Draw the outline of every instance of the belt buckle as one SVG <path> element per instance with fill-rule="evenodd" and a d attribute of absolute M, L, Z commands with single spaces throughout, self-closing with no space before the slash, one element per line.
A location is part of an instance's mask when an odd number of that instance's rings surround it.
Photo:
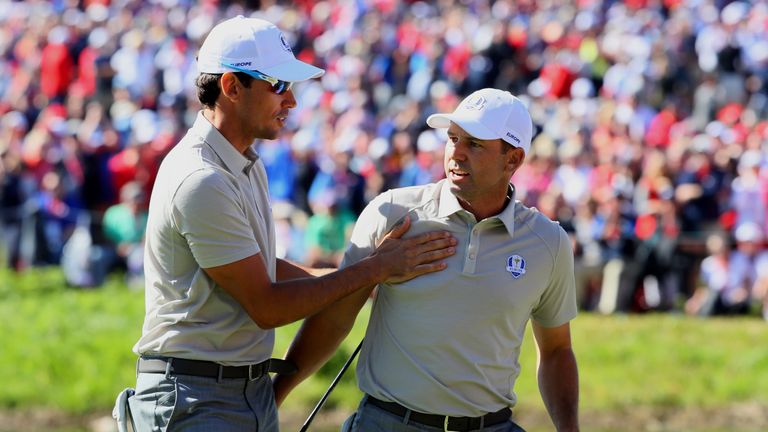
<path fill-rule="evenodd" d="M 443 431 L 446 432 L 459 432 L 457 431 L 453 431 L 450 429 L 449 428 L 449 422 L 450 416 L 445 416 L 444 419 Z"/>
<path fill-rule="evenodd" d="M 260 363 L 256 364 L 252 364 L 248 365 L 248 377 L 249 381 L 253 381 L 262 377 L 264 374 L 265 369 L 263 368 L 266 366 L 265 363 Z M 254 373 L 254 369 L 256 369 L 255 376 Z"/>

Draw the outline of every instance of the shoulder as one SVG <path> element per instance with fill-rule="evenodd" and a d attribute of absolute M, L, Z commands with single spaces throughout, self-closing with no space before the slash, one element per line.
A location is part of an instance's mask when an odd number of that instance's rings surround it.
<path fill-rule="evenodd" d="M 439 191 L 439 183 L 433 183 L 431 184 L 391 189 L 380 194 L 369 203 L 364 213 L 370 213 L 375 212 L 375 214 L 384 218 L 389 221 L 394 222 L 406 215 L 411 210 L 423 206 L 435 200 L 436 191 Z"/>
<path fill-rule="evenodd" d="M 391 193 L 391 198 L 393 203 L 410 207 L 418 206 L 424 203 L 435 199 L 436 192 L 439 191 L 439 187 L 440 183 L 430 183 L 432 184 L 405 187 L 393 189 L 385 193 Z"/>
<path fill-rule="evenodd" d="M 569 236 L 558 222 L 550 219 L 534 208 L 529 208 L 516 200 L 515 219 L 515 232 L 521 231 L 521 235 L 532 236 L 537 240 L 537 244 L 546 249 L 553 262 L 553 264 L 563 259 L 568 259 L 573 260 L 573 252 L 571 242 Z"/>
<path fill-rule="evenodd" d="M 535 235 L 540 237 L 548 243 L 553 242 L 558 243 L 564 236 L 567 238 L 565 231 L 559 223 L 550 219 L 535 208 L 528 207 L 516 200 L 515 205 L 515 221 L 516 225 L 528 227 Z"/>
<path fill-rule="evenodd" d="M 173 199 L 186 197 L 190 198 L 215 199 L 211 194 L 225 193 L 230 194 L 237 190 L 236 182 L 232 175 L 215 162 L 216 157 L 212 150 L 197 136 L 188 133 L 166 157 L 163 161 L 156 182 L 166 188 L 167 198 Z"/>
<path fill-rule="evenodd" d="M 215 207 L 216 203 L 222 200 L 236 199 L 239 197 L 238 190 L 225 171 L 211 166 L 199 166 L 185 173 L 183 177 L 179 178 L 178 185 L 172 199 L 177 205 L 187 202 L 199 202 L 206 206 Z"/>

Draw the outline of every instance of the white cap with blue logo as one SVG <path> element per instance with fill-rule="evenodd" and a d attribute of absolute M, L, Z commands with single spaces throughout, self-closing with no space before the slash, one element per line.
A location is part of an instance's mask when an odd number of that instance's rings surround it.
<path fill-rule="evenodd" d="M 255 70 L 279 80 L 291 82 L 303 81 L 321 76 L 325 71 L 295 58 L 291 47 L 282 31 L 270 22 L 255 18 L 248 18 L 241 15 L 218 24 L 212 29 L 201 46 L 197 60 L 199 73 L 207 73 L 218 74 L 242 69 Z"/>
<path fill-rule="evenodd" d="M 485 140 L 500 139 L 515 147 L 523 149 L 526 154 L 529 152 L 533 133 L 533 125 L 531 117 L 526 107 L 522 101 L 507 91 L 489 88 L 485 88 L 477 91 L 466 97 L 452 113 L 434 114 L 428 117 L 427 124 L 434 128 L 448 128 L 451 122 L 455 123 L 475 138 Z"/>

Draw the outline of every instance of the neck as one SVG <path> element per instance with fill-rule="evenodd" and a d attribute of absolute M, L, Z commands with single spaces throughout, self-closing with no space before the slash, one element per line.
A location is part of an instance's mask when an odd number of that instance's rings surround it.
<path fill-rule="evenodd" d="M 503 198 L 488 205 L 473 205 L 469 202 L 462 199 L 457 196 L 457 199 L 462 208 L 463 208 L 474 215 L 476 220 L 479 221 L 483 220 L 489 217 L 495 216 L 501 213 L 511 201 L 511 195 L 509 191 L 507 191 Z"/>
<path fill-rule="evenodd" d="M 207 108 L 203 109 L 203 115 L 227 140 L 231 144 L 241 153 L 245 153 L 248 148 L 252 145 L 255 138 L 247 135 L 246 129 L 231 116 L 227 115 L 217 107 L 213 109 Z"/>

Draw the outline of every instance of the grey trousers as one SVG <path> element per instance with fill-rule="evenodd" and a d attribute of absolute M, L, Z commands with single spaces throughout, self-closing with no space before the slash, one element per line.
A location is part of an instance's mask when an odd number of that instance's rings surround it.
<path fill-rule="evenodd" d="M 253 381 L 245 379 L 223 379 L 219 381 L 214 378 L 178 375 L 139 373 L 135 394 L 127 400 L 137 432 L 162 432 L 183 431 L 187 432 L 208 431 L 234 432 L 238 431 L 275 432 L 279 430 L 279 424 L 271 380 L 268 375 Z"/>

